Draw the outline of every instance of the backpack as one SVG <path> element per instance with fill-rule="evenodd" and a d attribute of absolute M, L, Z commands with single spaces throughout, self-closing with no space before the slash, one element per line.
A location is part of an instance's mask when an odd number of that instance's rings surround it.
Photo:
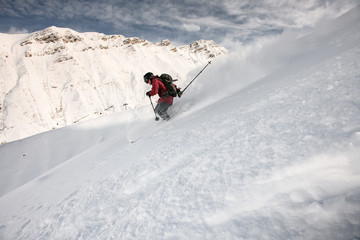
<path fill-rule="evenodd" d="M 166 97 L 170 96 L 175 97 L 177 96 L 177 90 L 173 83 L 174 80 L 172 78 L 169 74 L 164 73 L 162 74 L 161 74 L 159 78 L 164 84 L 167 90 L 167 92 L 161 97 Z"/>

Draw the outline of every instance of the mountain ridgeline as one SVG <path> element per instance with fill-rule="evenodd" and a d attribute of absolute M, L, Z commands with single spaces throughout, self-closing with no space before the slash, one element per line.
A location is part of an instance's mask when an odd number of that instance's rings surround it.
<path fill-rule="evenodd" d="M 157 74 L 168 73 L 179 80 L 178 85 L 183 86 L 191 80 L 191 71 L 198 69 L 210 60 L 227 54 L 227 50 L 217 45 L 214 41 L 200 40 L 188 45 L 177 47 L 167 40 L 156 43 L 134 37 L 130 38 L 120 35 L 108 35 L 97 33 L 81 33 L 65 28 L 50 27 L 44 30 L 28 34 L 0 34 L 0 96 L 0 143 L 8 142 L 31 136 L 38 133 L 109 114 L 135 108 L 148 103 L 144 93 L 150 87 L 143 84 L 142 77 L 145 72 L 151 71 Z"/>

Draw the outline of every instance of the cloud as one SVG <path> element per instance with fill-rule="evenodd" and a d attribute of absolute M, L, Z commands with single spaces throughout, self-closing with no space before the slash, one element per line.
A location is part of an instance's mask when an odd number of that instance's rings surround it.
<path fill-rule="evenodd" d="M 28 30 L 23 28 L 21 29 L 19 29 L 15 27 L 11 26 L 8 31 L 7 33 L 10 34 L 22 34 L 29 33 L 29 32 Z"/>
<path fill-rule="evenodd" d="M 201 29 L 199 25 L 193 24 L 183 24 L 183 29 L 184 29 L 189 32 L 196 32 L 200 30 Z"/>
<path fill-rule="evenodd" d="M 21 29 L 25 28 L 32 31 L 31 26 L 41 27 L 45 28 L 50 25 L 73 28 L 78 31 L 96 31 L 108 34 L 122 34 L 126 36 L 137 36 L 151 41 L 168 38 L 173 41 L 182 42 L 190 42 L 200 39 L 212 39 L 218 42 L 226 42 L 233 41 L 250 42 L 259 37 L 281 33 L 286 29 L 301 29 L 313 27 L 316 22 L 323 17 L 335 17 L 358 4 L 356 0 L 311 0 L 299 1 L 277 0 L 209 0 L 134 0 L 130 1 L 122 0 L 108 0 L 104 1 L 96 0 L 1 0 L 0 13 L 0 31 L 4 31 L 1 27 L 8 29 L 8 25 Z"/>

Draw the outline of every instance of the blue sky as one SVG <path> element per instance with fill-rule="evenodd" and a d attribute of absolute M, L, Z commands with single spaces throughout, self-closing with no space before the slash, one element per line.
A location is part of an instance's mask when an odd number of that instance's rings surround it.
<path fill-rule="evenodd" d="M 263 36 L 278 34 L 288 29 L 299 30 L 311 28 L 319 20 L 323 18 L 333 18 L 359 4 L 358 0 L 231 0 L 152 0 L 106 0 L 102 1 L 96 0 L 0 0 L 0 32 L 7 33 L 21 33 L 38 31 L 50 26 L 65 27 L 73 29 L 79 32 L 98 32 L 108 34 L 120 34 L 130 37 L 139 37 L 150 41 L 157 42 L 166 39 L 179 44 L 187 44 L 200 39 L 215 40 L 218 44 L 227 45 L 236 42 L 246 43 Z"/>

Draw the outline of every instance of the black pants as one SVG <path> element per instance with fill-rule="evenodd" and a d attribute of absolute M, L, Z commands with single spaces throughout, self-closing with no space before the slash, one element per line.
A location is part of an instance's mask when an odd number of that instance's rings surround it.
<path fill-rule="evenodd" d="M 169 120 L 170 118 L 166 111 L 168 110 L 168 108 L 172 105 L 162 102 L 160 103 L 158 103 L 155 108 L 155 112 L 164 120 Z"/>

